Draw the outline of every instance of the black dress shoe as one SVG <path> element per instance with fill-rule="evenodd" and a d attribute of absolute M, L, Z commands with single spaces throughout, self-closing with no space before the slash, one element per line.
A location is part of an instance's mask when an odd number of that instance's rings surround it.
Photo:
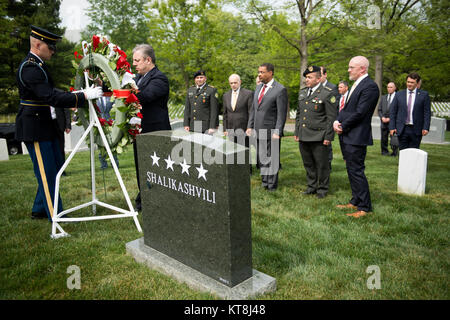
<path fill-rule="evenodd" d="M 319 199 L 322 199 L 326 197 L 326 193 L 317 193 L 316 197 Z"/>
<path fill-rule="evenodd" d="M 138 211 L 142 211 L 142 206 L 140 202 L 138 204 L 136 201 L 136 205 L 135 210 Z"/>
<path fill-rule="evenodd" d="M 318 193 L 314 190 L 307 190 L 301 193 L 304 195 L 312 195 Z"/>
<path fill-rule="evenodd" d="M 31 218 L 34 219 L 43 219 L 48 218 L 47 214 L 44 212 L 45 213 L 39 212 L 32 212 L 32 214 Z"/>
<path fill-rule="evenodd" d="M 267 191 L 272 192 L 273 192 L 277 190 L 277 188 L 271 188 L 267 187 Z"/>

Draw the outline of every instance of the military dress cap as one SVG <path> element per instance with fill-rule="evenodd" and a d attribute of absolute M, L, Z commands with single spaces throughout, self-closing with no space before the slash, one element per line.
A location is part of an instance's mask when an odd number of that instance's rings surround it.
<path fill-rule="evenodd" d="M 201 70 L 197 71 L 194 75 L 194 79 L 198 76 L 203 75 L 201 76 L 206 76 L 206 75 L 205 71 Z"/>
<path fill-rule="evenodd" d="M 56 50 L 56 42 L 62 39 L 62 37 L 48 31 L 39 27 L 31 25 L 31 36 L 47 43 L 50 49 L 54 51 Z"/>
<path fill-rule="evenodd" d="M 303 74 L 304 78 L 307 74 L 315 72 L 321 72 L 321 71 L 320 67 L 316 66 L 309 66 L 304 72 Z"/>

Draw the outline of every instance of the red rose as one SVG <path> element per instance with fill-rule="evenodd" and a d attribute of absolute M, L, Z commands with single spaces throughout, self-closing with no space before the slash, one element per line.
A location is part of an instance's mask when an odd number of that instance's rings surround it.
<path fill-rule="evenodd" d="M 126 53 L 118 48 L 116 48 L 116 52 L 118 52 L 121 57 L 127 58 L 127 57 Z"/>
<path fill-rule="evenodd" d="M 74 89 L 73 87 L 69 87 L 71 88 L 69 89 L 71 92 L 75 90 Z"/>
<path fill-rule="evenodd" d="M 99 119 L 101 126 L 105 126 L 105 125 L 107 122 L 107 120 L 103 118 L 99 118 Z"/>
<path fill-rule="evenodd" d="M 77 59 L 81 59 L 84 57 L 76 51 L 74 53 L 75 58 Z"/>
<path fill-rule="evenodd" d="M 100 38 L 98 36 L 94 35 L 93 34 L 92 40 L 93 50 L 95 51 L 97 48 L 100 42 Z"/>
<path fill-rule="evenodd" d="M 128 104 L 135 103 L 133 102 L 137 102 L 139 101 L 137 97 L 132 93 L 128 96 L 128 97 L 125 102 Z"/>
<path fill-rule="evenodd" d="M 117 62 L 116 66 L 116 70 L 118 70 L 124 67 L 126 68 L 124 69 L 129 69 L 131 67 L 129 63 L 128 62 L 125 57 L 121 56 L 120 56 Z"/>
<path fill-rule="evenodd" d="M 108 125 L 111 126 L 113 125 L 113 119 L 111 119 L 107 121 Z"/>
<path fill-rule="evenodd" d="M 143 116 L 141 112 L 139 112 L 135 115 L 141 119 L 143 119 Z"/>

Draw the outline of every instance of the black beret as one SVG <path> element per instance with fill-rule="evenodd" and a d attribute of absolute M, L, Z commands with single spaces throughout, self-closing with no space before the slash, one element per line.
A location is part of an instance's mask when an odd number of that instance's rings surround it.
<path fill-rule="evenodd" d="M 309 66 L 304 72 L 303 74 L 304 78 L 307 74 L 315 72 L 321 72 L 321 71 L 320 67 L 316 66 Z"/>
<path fill-rule="evenodd" d="M 206 76 L 206 75 L 205 71 L 201 70 L 197 71 L 194 75 L 194 79 L 198 76 L 203 75 L 201 76 Z"/>
<path fill-rule="evenodd" d="M 30 35 L 35 38 L 45 42 L 48 44 L 50 49 L 55 50 L 56 50 L 56 42 L 62 39 L 62 37 L 48 31 L 39 27 L 31 25 L 31 33 Z"/>

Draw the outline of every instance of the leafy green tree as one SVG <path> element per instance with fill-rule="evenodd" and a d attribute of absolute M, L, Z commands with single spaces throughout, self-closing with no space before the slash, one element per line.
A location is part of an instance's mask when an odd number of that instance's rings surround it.
<path fill-rule="evenodd" d="M 147 6 L 148 0 L 88 0 L 90 5 L 87 16 L 88 15 L 91 21 L 82 35 L 82 39 L 90 40 L 94 34 L 106 35 L 111 41 L 119 46 L 129 54 L 136 44 L 144 43 L 149 35 L 149 29 L 147 25 L 148 18 L 144 14 L 148 10 Z"/>
<path fill-rule="evenodd" d="M 260 50 L 258 26 L 247 21 L 242 17 L 222 10 L 223 1 L 199 1 L 169 0 L 167 1 L 153 1 L 151 8 L 155 14 L 151 18 L 149 25 L 151 29 L 149 41 L 155 48 L 158 66 L 167 74 L 171 82 L 171 100 L 180 103 L 184 102 L 187 89 L 193 82 L 193 73 L 201 68 L 206 71 L 209 83 L 217 87 L 220 95 L 225 91 L 229 89 L 228 78 L 231 73 L 239 73 L 245 86 L 253 88 L 259 62 L 255 57 Z"/>
<path fill-rule="evenodd" d="M 21 62 L 29 50 L 29 45 L 30 25 L 36 25 L 46 29 L 53 33 L 62 35 L 65 30 L 59 27 L 60 21 L 59 16 L 60 0 L 10 0 L 0 2 L 0 54 L 3 62 L 0 66 L 0 113 L 11 113 L 17 111 L 19 100 L 16 79 L 16 72 Z M 73 49 L 73 45 L 68 42 L 58 45 L 58 52 L 56 57 L 49 63 L 51 68 L 58 65 L 58 72 L 52 72 L 57 87 L 70 82 L 71 72 L 70 68 L 58 61 L 58 56 L 65 56 L 70 54 Z"/>

